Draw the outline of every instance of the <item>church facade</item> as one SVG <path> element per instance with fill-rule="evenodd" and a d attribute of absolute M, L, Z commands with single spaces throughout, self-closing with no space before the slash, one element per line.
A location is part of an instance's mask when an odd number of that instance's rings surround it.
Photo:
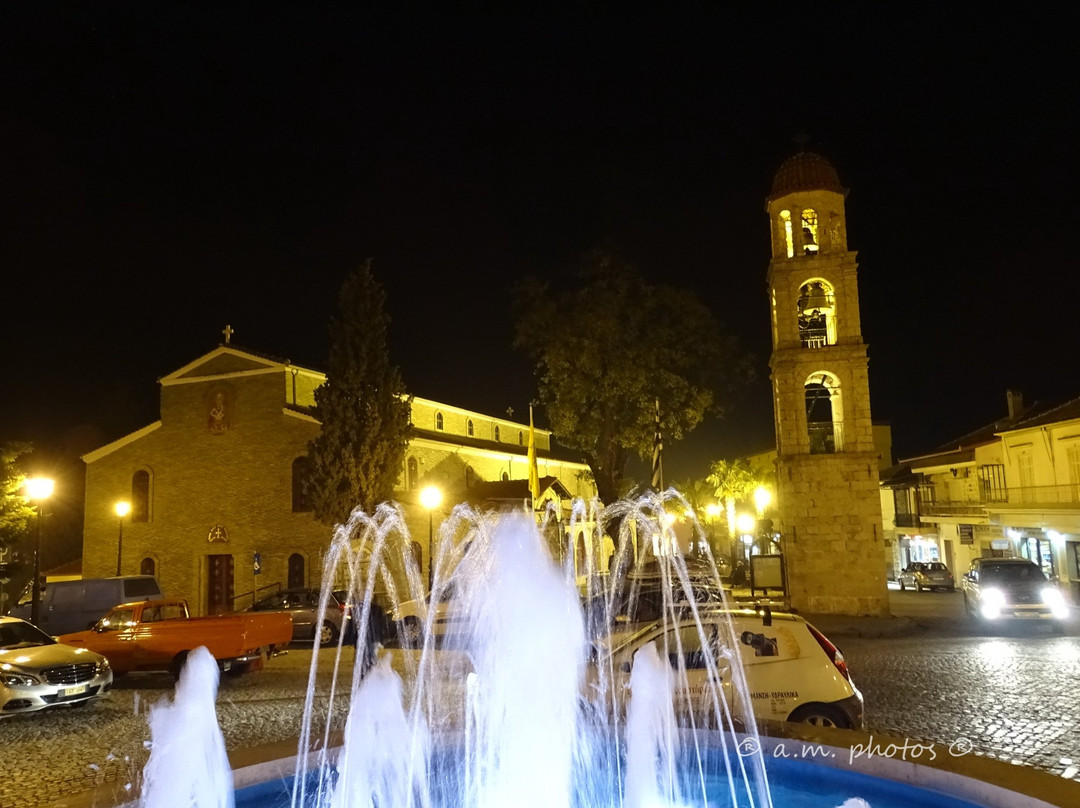
<path fill-rule="evenodd" d="M 332 537 L 332 527 L 316 521 L 302 490 L 308 444 L 321 428 L 313 413 L 315 389 L 326 380 L 322 372 L 225 344 L 160 379 L 160 418 L 152 424 L 85 455 L 86 485 L 82 575 L 87 578 L 145 573 L 156 575 L 168 596 L 186 598 L 196 614 L 218 613 L 241 607 L 278 588 L 321 586 L 322 557 Z M 528 480 L 529 425 L 414 397 L 411 416 L 414 429 L 395 492 L 413 537 L 412 552 L 427 570 L 429 514 L 419 503 L 420 488 L 435 484 L 443 493 L 443 506 L 429 515 L 435 524 L 481 483 Z M 548 430 L 534 430 L 538 472 L 544 482 L 542 499 L 554 500 L 557 508 L 569 507 L 568 498 L 596 496 L 586 465 L 554 455 Z M 118 517 L 116 503 L 130 503 L 130 513 Z"/>

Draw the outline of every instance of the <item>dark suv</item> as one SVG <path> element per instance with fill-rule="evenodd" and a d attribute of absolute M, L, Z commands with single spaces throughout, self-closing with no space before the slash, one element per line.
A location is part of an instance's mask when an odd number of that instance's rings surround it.
<path fill-rule="evenodd" d="M 1017 558 L 980 558 L 974 560 L 962 581 L 965 609 L 974 618 L 986 621 L 995 621 L 1008 619 L 1048 621 L 1058 629 L 1068 616 L 1068 607 L 1061 591 L 1052 585 L 1038 566 L 1029 560 Z"/>

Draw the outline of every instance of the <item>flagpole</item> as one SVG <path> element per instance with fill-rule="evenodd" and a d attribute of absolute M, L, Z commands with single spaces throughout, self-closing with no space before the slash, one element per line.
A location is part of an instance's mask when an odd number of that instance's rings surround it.
<path fill-rule="evenodd" d="M 533 421 L 533 408 L 531 403 L 529 409 L 530 420 L 529 429 L 528 459 L 529 471 L 529 476 L 528 481 L 532 508 L 535 512 L 540 493 L 539 478 L 536 456 L 535 435 Z"/>
<path fill-rule="evenodd" d="M 652 463 L 652 470 L 651 487 L 658 493 L 663 491 L 663 474 L 662 459 L 663 443 L 661 429 L 660 408 L 658 397 L 655 400 L 655 421 L 654 444 Z"/>

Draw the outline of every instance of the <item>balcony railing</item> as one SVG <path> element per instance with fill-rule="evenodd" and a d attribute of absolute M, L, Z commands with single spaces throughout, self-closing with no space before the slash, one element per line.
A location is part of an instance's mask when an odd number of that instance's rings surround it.
<path fill-rule="evenodd" d="M 904 514 L 898 513 L 894 515 L 894 524 L 898 527 L 919 527 L 920 525 L 919 516 L 915 514 L 905 513 Z"/>
<path fill-rule="evenodd" d="M 842 424 L 830 422 L 810 422 L 808 426 L 809 447 L 811 454 L 820 454 L 843 452 Z"/>
<path fill-rule="evenodd" d="M 1080 503 L 1080 484 L 1066 484 L 1064 485 L 1009 487 L 1006 489 L 1008 505 L 1018 506 L 1025 505 L 1042 505 L 1063 506 L 1074 505 Z"/>
<path fill-rule="evenodd" d="M 981 514 L 985 512 L 988 500 L 948 500 L 927 502 L 920 500 L 920 511 L 923 516 L 953 516 L 960 515 Z"/>

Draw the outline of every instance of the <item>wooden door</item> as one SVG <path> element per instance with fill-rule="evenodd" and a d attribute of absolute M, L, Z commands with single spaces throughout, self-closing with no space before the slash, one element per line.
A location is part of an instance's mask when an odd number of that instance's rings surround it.
<path fill-rule="evenodd" d="M 234 567 L 232 555 L 210 555 L 208 559 L 209 565 L 208 614 L 220 614 L 232 610 L 234 591 Z"/>

